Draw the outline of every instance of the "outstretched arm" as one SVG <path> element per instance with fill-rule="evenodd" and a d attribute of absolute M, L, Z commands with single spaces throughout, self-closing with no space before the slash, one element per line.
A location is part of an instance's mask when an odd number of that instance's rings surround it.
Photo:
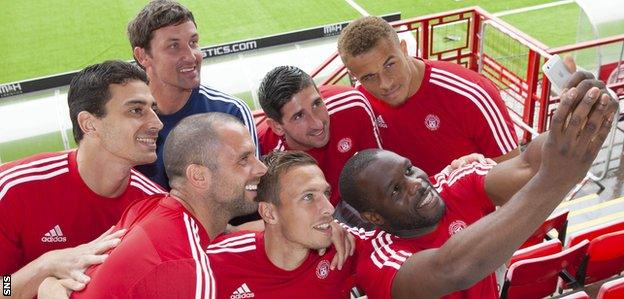
<path fill-rule="evenodd" d="M 572 88 L 562 95 L 562 103 L 555 113 L 551 129 L 538 149 L 541 153 L 540 163 L 534 176 L 512 198 L 506 205 L 450 238 L 441 248 L 422 251 L 414 254 L 404 263 L 395 277 L 392 286 L 392 298 L 432 298 L 469 287 L 493 271 L 507 260 L 521 244 L 555 208 L 572 186 L 586 174 L 609 131 L 616 109 L 616 104 L 609 96 L 601 95 L 598 88 L 593 88 L 581 96 L 576 88 Z"/>

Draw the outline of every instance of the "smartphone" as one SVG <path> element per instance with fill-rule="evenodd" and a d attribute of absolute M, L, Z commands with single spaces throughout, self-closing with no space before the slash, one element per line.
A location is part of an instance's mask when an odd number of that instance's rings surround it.
<path fill-rule="evenodd" d="M 572 75 L 568 70 L 560 56 L 556 54 L 551 57 L 542 67 L 543 72 L 547 77 L 551 83 L 551 89 L 559 95 Z"/>

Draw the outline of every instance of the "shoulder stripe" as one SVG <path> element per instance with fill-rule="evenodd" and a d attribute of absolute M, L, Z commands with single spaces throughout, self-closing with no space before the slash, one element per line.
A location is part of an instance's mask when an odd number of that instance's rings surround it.
<path fill-rule="evenodd" d="M 142 190 L 147 194 L 146 190 L 149 190 L 149 195 L 156 194 L 156 193 L 161 194 L 166 193 L 160 189 L 148 184 L 139 177 L 133 174 L 132 174 L 130 178 L 130 185 L 134 186 Z"/>
<path fill-rule="evenodd" d="M 509 149 L 511 146 L 508 141 L 501 140 L 498 130 L 500 129 L 500 125 L 494 123 L 494 122 L 488 113 L 485 109 L 486 109 L 474 96 L 460 89 L 440 81 L 434 79 L 436 75 L 432 73 L 430 81 L 431 83 L 452 91 L 465 97 L 471 101 L 481 112 L 483 116 L 488 124 L 490 130 L 499 149 L 502 153 L 506 153 L 510 151 Z"/>
<path fill-rule="evenodd" d="M 136 189 L 140 189 L 144 193 L 148 195 L 153 195 L 154 193 L 153 191 L 148 189 L 146 186 L 135 181 L 131 181 L 129 185 L 138 188 Z"/>
<path fill-rule="evenodd" d="M 363 240 L 366 240 L 375 235 L 375 230 L 368 231 L 363 228 L 355 227 L 351 227 L 343 223 L 337 222 L 350 233 L 356 237 Z"/>
<path fill-rule="evenodd" d="M 369 117 L 371 121 L 371 125 L 373 126 L 373 132 L 378 148 L 382 148 L 381 140 L 379 136 L 379 132 L 373 115 L 369 114 Z M 330 112 L 330 115 L 336 112 L 350 108 L 359 106 L 362 107 L 362 103 L 351 103 L 353 104 L 344 105 L 334 109 Z"/>
<path fill-rule="evenodd" d="M 4 185 L 8 181 L 14 178 L 24 175 L 34 174 L 38 173 L 42 173 L 56 168 L 67 167 L 69 161 L 65 160 L 66 161 L 55 162 L 57 163 L 48 164 L 44 166 L 30 168 L 12 172 L 0 178 L 0 186 Z"/>
<path fill-rule="evenodd" d="M 436 182 L 433 187 L 437 189 L 438 188 L 445 184 L 450 185 L 454 184 L 458 180 L 467 175 L 474 173 L 481 175 L 486 175 L 491 169 L 495 165 L 489 164 L 483 164 L 476 162 L 472 163 L 455 170 L 450 173 L 440 173 L 435 176 Z"/>
<path fill-rule="evenodd" d="M 492 98 L 489 93 L 485 91 L 482 87 L 453 73 L 433 67 L 432 72 L 441 74 L 440 79 L 445 79 L 452 83 L 454 82 L 459 86 L 477 95 L 481 101 L 485 104 L 488 109 L 488 112 L 492 113 L 492 117 L 497 125 L 498 133 L 501 134 L 501 138 L 513 146 L 512 150 L 517 147 L 517 142 L 506 123 L 501 111 Z"/>
<path fill-rule="evenodd" d="M 241 235 L 228 238 L 227 238 L 217 243 L 209 244 L 207 248 L 212 249 L 210 248 L 221 247 L 227 247 L 234 246 L 241 243 L 238 243 L 241 240 L 251 240 L 249 241 L 244 242 L 246 243 L 255 242 L 255 233 L 248 233 Z M 230 244 L 235 243 L 237 243 L 236 244 L 232 245 Z"/>
<path fill-rule="evenodd" d="M 183 213 L 183 217 L 185 224 L 190 249 L 195 263 L 196 277 L 195 299 L 208 298 L 214 298 L 214 281 L 208 260 L 208 258 L 201 248 L 199 241 L 198 230 L 197 224 L 195 222 L 187 213 Z"/>
<path fill-rule="evenodd" d="M 55 171 L 44 174 L 27 176 L 28 177 L 22 177 L 18 179 L 13 180 L 7 183 L 0 191 L 0 201 L 4 196 L 9 190 L 11 188 L 16 185 L 27 182 L 34 181 L 44 180 L 69 172 L 69 168 L 65 167 Z"/>
<path fill-rule="evenodd" d="M 208 254 L 215 254 L 224 252 L 235 253 L 242 252 L 251 251 L 256 249 L 256 233 L 249 233 L 241 235 L 227 238 L 217 243 L 212 244 L 208 245 L 206 252 Z"/>
<path fill-rule="evenodd" d="M 33 161 L 25 164 L 17 165 L 8 169 L 4 171 L 0 172 L 0 178 L 9 173 L 20 169 L 26 168 L 37 165 L 43 164 L 60 160 L 67 159 L 69 153 L 65 153 L 57 156 L 49 157 Z"/>
<path fill-rule="evenodd" d="M 325 98 L 325 102 L 331 102 L 337 99 L 348 97 L 355 97 L 360 98 L 366 101 L 365 95 L 360 92 L 360 91 L 353 89 L 355 90 L 351 90 L 332 95 Z"/>
<path fill-rule="evenodd" d="M 131 173 L 136 176 L 136 179 L 142 181 L 143 183 L 153 187 L 154 188 L 160 192 L 156 192 L 158 193 L 166 193 L 168 192 L 164 189 L 158 184 L 153 181 L 140 172 L 133 168 L 132 167 L 131 172 Z"/>
<path fill-rule="evenodd" d="M 401 250 L 398 252 L 392 249 L 391 245 L 393 244 L 392 237 L 391 235 L 381 230 L 378 235 L 371 240 L 374 250 L 370 256 L 372 261 L 380 269 L 385 266 L 388 266 L 399 270 L 401 266 L 412 254 Z"/>
<path fill-rule="evenodd" d="M 193 234 L 198 253 L 200 255 L 202 264 L 202 270 L 208 273 L 204 273 L 206 282 L 204 284 L 209 285 L 208 289 L 204 288 L 204 298 L 210 298 L 214 299 L 216 295 L 216 284 L 213 276 L 208 257 L 203 250 L 200 242 L 200 238 L 198 234 L 199 229 L 198 226 L 192 218 L 190 218 L 193 228 Z"/>
<path fill-rule="evenodd" d="M 362 93 L 354 90 L 352 91 L 334 95 L 324 100 L 329 111 L 334 107 L 339 106 L 348 102 L 359 102 L 363 104 L 363 107 L 368 114 L 374 117 L 374 113 L 372 107 L 368 101 Z"/>
<path fill-rule="evenodd" d="M 485 175 L 491 170 L 494 165 L 490 164 L 483 164 L 476 162 L 472 162 L 474 163 L 469 164 L 454 171 L 449 174 L 440 173 L 435 176 L 436 182 L 433 186 L 438 192 L 441 192 L 443 186 L 446 185 L 451 186 L 460 179 L 464 177 L 473 173 L 477 173 L 479 175 Z"/>
<path fill-rule="evenodd" d="M 382 144 L 379 132 L 374 114 L 370 105 L 367 101 L 361 100 L 357 97 L 350 97 L 345 99 L 339 100 L 327 105 L 329 115 L 347 109 L 355 107 L 362 107 L 369 117 L 371 124 L 373 128 L 373 132 L 378 148 L 382 148 Z"/>
<path fill-rule="evenodd" d="M 230 248 L 226 248 L 210 249 L 206 250 L 207 255 L 208 254 L 216 254 L 225 252 L 234 253 L 238 253 L 243 252 L 256 250 L 256 245 L 254 244 L 255 245 L 243 246 L 245 247 Z"/>
<path fill-rule="evenodd" d="M 242 100 L 211 88 L 204 86 L 200 84 L 199 88 L 199 92 L 210 98 L 214 100 L 218 100 L 229 103 L 233 104 L 237 107 L 243 118 L 243 122 L 248 129 L 256 147 L 256 156 L 260 158 L 260 150 L 258 144 L 258 139 L 257 135 L 256 128 L 253 116 L 247 104 Z"/>
<path fill-rule="evenodd" d="M 251 243 L 255 243 L 255 237 L 251 237 L 249 238 L 241 239 L 236 241 L 232 241 L 228 243 L 221 245 L 213 246 L 209 246 L 207 247 L 211 249 L 214 248 L 229 248 L 238 246 Z"/>
<path fill-rule="evenodd" d="M 431 78 L 430 81 L 432 83 L 462 95 L 470 100 L 480 110 L 487 122 L 501 152 L 506 153 L 516 148 L 517 144 L 515 139 L 506 123 L 502 113 L 489 94 L 480 86 L 456 75 L 446 71 L 436 68 L 432 68 Z"/>
<path fill-rule="evenodd" d="M 374 115 L 372 107 L 368 101 L 363 97 L 361 93 L 360 94 L 354 95 L 344 96 L 338 97 L 334 96 L 324 100 L 329 111 L 334 107 L 350 102 L 358 102 L 362 103 L 364 108 L 368 114 Z"/>

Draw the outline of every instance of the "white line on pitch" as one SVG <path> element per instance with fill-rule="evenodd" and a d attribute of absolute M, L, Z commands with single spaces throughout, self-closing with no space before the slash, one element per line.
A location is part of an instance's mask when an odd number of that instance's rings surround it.
<path fill-rule="evenodd" d="M 369 16 L 370 14 L 354 1 L 352 0 L 345 0 L 346 2 L 356 10 L 363 16 Z"/>
<path fill-rule="evenodd" d="M 574 3 L 574 0 L 561 0 L 563 1 L 558 1 L 527 7 L 498 12 L 493 14 L 494 16 L 499 17 L 514 14 L 522 13 L 530 11 L 542 9 L 557 6 L 569 4 Z"/>

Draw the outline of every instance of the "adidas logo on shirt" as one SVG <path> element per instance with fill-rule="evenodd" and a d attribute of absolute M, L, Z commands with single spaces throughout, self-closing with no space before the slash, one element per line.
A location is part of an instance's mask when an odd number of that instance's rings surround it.
<path fill-rule="evenodd" d="M 383 128 L 388 128 L 387 124 L 386 124 L 381 115 L 378 115 L 376 119 L 377 125 L 378 127 Z"/>
<path fill-rule="evenodd" d="M 59 243 L 66 242 L 66 238 L 63 234 L 61 230 L 59 225 L 56 225 L 48 232 L 44 235 L 41 239 L 42 242 L 53 243 Z"/>
<path fill-rule="evenodd" d="M 236 291 L 234 291 L 230 297 L 230 299 L 234 299 L 251 298 L 255 297 L 255 295 L 249 288 L 246 284 L 247 283 L 243 283 Z"/>

